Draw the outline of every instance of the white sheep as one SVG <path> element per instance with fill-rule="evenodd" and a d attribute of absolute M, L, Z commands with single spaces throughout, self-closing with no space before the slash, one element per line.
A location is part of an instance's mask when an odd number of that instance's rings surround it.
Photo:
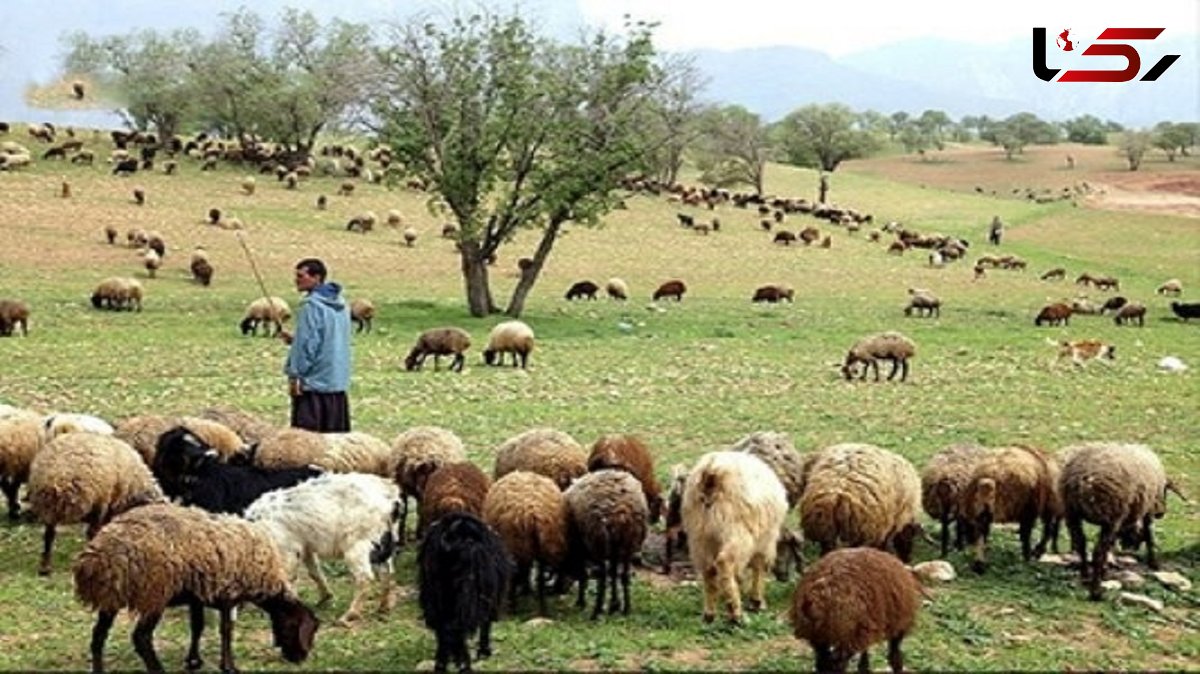
<path fill-rule="evenodd" d="M 333 597 L 318 563 L 321 557 L 342 557 L 354 578 L 356 589 L 348 609 L 338 620 L 338 624 L 346 625 L 360 617 L 362 602 L 373 578 L 372 564 L 386 567 L 381 576 L 380 608 L 384 611 L 391 610 L 393 602 L 391 557 L 397 542 L 394 531 L 400 510 L 399 489 L 393 482 L 373 475 L 328 473 L 291 487 L 266 493 L 245 510 L 245 519 L 260 524 L 272 537 L 282 553 L 288 577 L 292 577 L 299 563 L 303 562 L 320 591 L 320 605 Z"/>
<path fill-rule="evenodd" d="M 694 568 L 702 575 L 704 588 L 704 620 L 709 623 L 715 619 L 717 598 L 723 595 L 727 601 L 730 619 L 736 623 L 742 621 L 742 606 L 738 578 L 748 566 L 751 574 L 749 610 L 760 610 L 765 607 L 764 589 L 765 575 L 774 562 L 777 538 L 787 512 L 787 499 L 784 487 L 770 467 L 756 456 L 743 452 L 718 451 L 704 454 L 689 474 L 684 489 L 682 508 L 683 524 L 688 536 L 690 553 Z"/>
<path fill-rule="evenodd" d="M 46 416 L 42 422 L 43 443 L 48 443 L 60 435 L 75 432 L 89 432 L 104 435 L 114 435 L 114 428 L 109 423 L 98 417 L 92 415 L 71 413 L 54 413 Z"/>
<path fill-rule="evenodd" d="M 535 337 L 532 328 L 522 321 L 513 320 L 503 322 L 495 326 L 490 333 L 487 346 L 482 354 L 486 365 L 503 365 L 503 354 L 508 353 L 513 354 L 513 367 L 518 366 L 518 357 L 523 370 L 527 365 L 529 356 L 535 345 Z"/>

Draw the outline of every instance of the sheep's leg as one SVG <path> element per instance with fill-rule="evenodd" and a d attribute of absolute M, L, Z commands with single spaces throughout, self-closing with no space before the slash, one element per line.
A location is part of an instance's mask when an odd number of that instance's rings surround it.
<path fill-rule="evenodd" d="M 579 585 L 576 603 L 575 605 L 577 609 L 586 607 L 586 590 L 588 583 L 589 570 L 585 561 L 582 572 L 579 578 Z"/>
<path fill-rule="evenodd" d="M 622 564 L 621 578 L 623 589 L 623 605 L 622 609 L 624 615 L 629 615 L 631 610 L 631 592 L 630 588 L 631 580 L 631 565 L 630 561 L 626 560 Z"/>
<path fill-rule="evenodd" d="M 621 594 L 619 593 L 620 561 L 613 557 L 607 562 L 609 569 L 609 600 L 608 611 L 609 615 L 617 613 L 621 605 Z"/>
<path fill-rule="evenodd" d="M 311 579 L 317 584 L 320 594 L 317 606 L 324 606 L 334 597 L 320 566 L 319 560 L 315 554 L 311 553 L 306 553 L 303 560 Z"/>
<path fill-rule="evenodd" d="M 815 671 L 823 673 L 830 672 L 845 672 L 845 659 L 828 646 L 826 645 L 814 645 L 815 667 Z"/>
<path fill-rule="evenodd" d="M 859 657 L 857 670 L 859 674 L 870 674 L 871 671 L 870 666 L 869 650 L 863 650 Z"/>
<path fill-rule="evenodd" d="M 718 584 L 726 599 L 726 603 L 730 621 L 737 624 L 741 624 L 743 620 L 741 599 L 736 570 L 728 560 L 719 558 L 717 562 L 718 570 Z"/>
<path fill-rule="evenodd" d="M 546 616 L 546 606 L 545 599 L 547 579 L 546 578 L 546 562 L 539 561 L 537 564 L 536 576 L 535 580 L 536 584 L 536 594 L 538 605 L 539 616 Z"/>
<path fill-rule="evenodd" d="M 907 359 L 900 359 L 901 373 L 901 382 L 905 382 L 907 380 L 907 376 L 909 372 L 909 365 Z"/>
<path fill-rule="evenodd" d="M 221 606 L 218 610 L 220 622 L 219 626 L 221 646 L 220 667 L 222 673 L 234 673 L 238 671 L 234 662 L 232 644 L 234 623 L 233 608 L 228 606 Z"/>
<path fill-rule="evenodd" d="M 1031 559 L 1032 553 L 1031 539 L 1034 522 L 1034 518 L 1028 518 L 1020 521 L 1018 531 L 1021 544 L 1022 554 L 1023 560 L 1027 562 Z"/>
<path fill-rule="evenodd" d="M 765 608 L 765 600 L 764 595 L 765 579 L 767 571 L 767 566 L 765 558 L 761 555 L 754 555 L 750 561 L 750 574 L 751 578 L 750 599 L 748 603 L 747 610 L 757 612 Z"/>
<path fill-rule="evenodd" d="M 941 555 L 944 559 L 948 556 L 949 548 L 949 536 L 950 518 L 947 513 L 943 513 L 941 520 Z"/>
<path fill-rule="evenodd" d="M 371 577 L 365 577 L 355 578 L 355 590 L 350 605 L 345 612 L 336 622 L 339 626 L 348 627 L 353 622 L 357 620 L 361 617 L 361 605 L 365 596 L 369 593 L 371 581 Z"/>
<path fill-rule="evenodd" d="M 154 649 L 153 642 L 153 633 L 161 619 L 161 612 L 144 614 L 138 621 L 132 635 L 132 640 L 135 650 L 144 663 L 147 672 L 160 673 L 165 671 Z"/>
<path fill-rule="evenodd" d="M 462 373 L 465 361 L 465 356 L 462 352 L 455 355 L 454 362 L 451 369 Z"/>
<path fill-rule="evenodd" d="M 1089 583 L 1089 599 L 1096 601 L 1100 600 L 1104 594 L 1101 586 L 1105 573 L 1108 556 L 1115 543 L 1117 528 L 1112 525 L 1101 525 L 1099 538 L 1093 554 L 1091 577 Z"/>
<path fill-rule="evenodd" d="M 597 582 L 598 584 L 595 605 L 591 617 L 592 620 L 596 620 L 602 612 L 603 603 L 606 591 L 608 575 L 605 562 L 601 560 L 597 575 Z"/>
<path fill-rule="evenodd" d="M 386 563 L 379 566 L 378 571 L 380 581 L 379 585 L 380 599 L 379 611 L 385 613 L 390 612 L 395 604 L 395 587 L 393 569 L 390 558 Z"/>
<path fill-rule="evenodd" d="M 1144 540 L 1147 546 L 1147 552 L 1146 563 L 1149 568 L 1156 571 L 1160 568 L 1156 558 L 1154 546 L 1154 540 L 1152 527 L 1153 515 L 1146 515 L 1143 521 L 1144 536 Z"/>
<path fill-rule="evenodd" d="M 449 656 L 447 646 L 447 636 L 443 630 L 437 630 L 435 633 L 437 643 L 436 648 L 434 672 L 445 672 L 447 668 L 447 662 Z"/>
<path fill-rule="evenodd" d="M 56 535 L 56 527 L 52 523 L 45 526 L 43 537 L 43 548 L 38 573 L 41 577 L 50 575 L 52 567 L 51 562 L 53 545 Z"/>
<path fill-rule="evenodd" d="M 901 363 L 903 362 L 902 359 L 892 358 L 888 360 L 890 360 L 891 364 L 891 370 L 888 376 L 888 381 L 893 380 L 900 369 Z"/>
<path fill-rule="evenodd" d="M 1032 554 L 1032 559 L 1040 559 L 1045 553 L 1052 540 L 1056 553 L 1057 551 L 1058 523 L 1057 519 L 1053 514 L 1045 513 L 1042 517 L 1042 537 L 1033 549 Z"/>
<path fill-rule="evenodd" d="M 718 592 L 717 579 L 718 581 L 718 570 L 715 562 L 710 562 L 703 572 L 704 594 L 703 620 L 707 623 L 712 623 L 715 619 L 716 603 Z"/>
<path fill-rule="evenodd" d="M 1067 518 L 1067 527 L 1071 543 L 1071 549 L 1079 558 L 1079 566 L 1081 573 L 1081 577 L 1086 580 L 1088 576 L 1087 553 L 1086 549 L 1087 547 L 1086 537 L 1083 530 L 1082 519 L 1076 514 L 1068 513 Z"/>
<path fill-rule="evenodd" d="M 205 628 L 204 605 L 198 601 L 194 600 L 189 602 L 190 642 L 188 653 L 185 660 L 186 670 L 193 671 L 200 669 L 203 665 L 203 660 L 200 653 L 200 643 L 202 634 Z"/>
<path fill-rule="evenodd" d="M 476 655 L 477 659 L 484 659 L 490 657 L 493 653 L 491 645 L 491 632 L 492 620 L 484 620 L 480 627 L 479 636 L 479 642 Z"/>
<path fill-rule="evenodd" d="M 986 557 L 986 546 L 990 531 L 990 519 L 983 524 L 982 530 L 974 545 L 974 560 L 972 564 L 972 570 L 981 575 L 985 571 L 987 566 Z"/>
<path fill-rule="evenodd" d="M 903 672 L 903 654 L 901 650 L 901 643 L 906 635 L 901 634 L 889 640 L 888 645 L 888 652 L 887 659 L 893 673 L 900 674 Z"/>
<path fill-rule="evenodd" d="M 471 659 L 467 643 L 467 635 L 462 631 L 454 633 L 452 645 L 454 652 L 454 659 L 459 668 L 460 673 L 471 672 Z"/>
<path fill-rule="evenodd" d="M 8 517 L 10 521 L 18 521 L 20 514 L 20 506 L 18 496 L 20 484 L 17 480 L 3 477 L 0 477 L 0 489 L 7 499 L 8 511 Z"/>
<path fill-rule="evenodd" d="M 91 655 L 91 666 L 93 674 L 102 674 L 104 670 L 103 655 L 104 646 L 116 616 L 116 612 L 100 611 L 93 629 L 90 647 Z"/>

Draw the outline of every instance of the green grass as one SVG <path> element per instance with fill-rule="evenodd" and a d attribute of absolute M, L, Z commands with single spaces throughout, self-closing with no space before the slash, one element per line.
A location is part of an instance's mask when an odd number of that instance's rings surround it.
<path fill-rule="evenodd" d="M 34 310 L 30 337 L 0 340 L 0 401 L 39 409 L 91 412 L 113 419 L 144 412 L 191 412 L 214 403 L 232 403 L 282 424 L 287 416 L 280 342 L 237 334 L 242 308 L 259 292 L 235 238 L 201 223 L 213 205 L 241 218 L 270 292 L 292 299 L 290 265 L 307 254 L 322 255 L 352 297 L 371 297 L 381 309 L 373 334 L 355 337 L 352 400 L 355 427 L 388 439 L 414 424 L 444 425 L 463 437 L 473 460 L 490 469 L 494 446 L 524 429 L 544 425 L 563 429 L 586 444 L 605 432 L 637 432 L 655 450 L 659 475 L 755 430 L 785 430 L 802 452 L 840 441 L 867 441 L 899 452 L 919 465 L 940 448 L 956 442 L 1033 443 L 1053 450 L 1084 439 L 1148 442 L 1186 493 L 1200 495 L 1194 427 L 1200 396 L 1194 371 L 1200 364 L 1196 326 L 1177 322 L 1152 288 L 1177 276 L 1191 295 L 1200 284 L 1200 225 L 1197 220 L 983 196 L 902 172 L 904 158 L 847 164 L 833 176 L 833 200 L 922 231 L 961 235 L 972 240 L 971 259 L 984 252 L 986 226 L 996 214 L 1010 226 L 1002 249 L 1030 260 L 1029 272 L 994 271 L 974 282 L 968 261 L 935 271 L 916 253 L 901 257 L 834 227 L 832 250 L 773 247 L 753 212 L 721 206 L 722 231 L 704 238 L 677 227 L 675 212 L 709 213 L 638 195 L 596 230 L 573 229 L 556 247 L 523 317 L 538 333 L 530 370 L 484 369 L 478 354 L 496 317 L 480 320 L 465 315 L 457 258 L 418 193 L 365 185 L 320 213 L 312 205 L 318 193 L 334 194 L 338 179 L 314 179 L 291 193 L 264 176 L 254 197 L 239 195 L 236 169 L 205 174 L 186 160 L 179 176 L 143 175 L 124 181 L 95 168 L 41 162 L 26 173 L 0 175 L 5 201 L 2 295 L 26 299 Z M 932 600 L 905 646 L 908 667 L 918 670 L 1181 669 L 1200 661 L 1198 595 L 1173 593 L 1150 581 L 1144 591 L 1167 602 L 1164 614 L 1088 601 L 1074 574 L 1057 567 L 1022 564 L 1013 531 L 997 531 L 986 576 L 970 574 L 960 553 L 950 559 L 965 575 L 951 584 L 931 588 Z M 808 648 L 791 637 L 784 615 L 792 586 L 770 582 L 767 611 L 740 628 L 700 624 L 700 588 L 643 574 L 634 582 L 633 615 L 592 622 L 566 598 L 551 603 L 550 624 L 529 624 L 531 602 L 496 627 L 496 654 L 482 669 L 806 669 L 813 663 Z M 72 600 L 69 564 L 82 544 L 77 529 L 62 532 L 50 579 L 34 574 L 41 533 L 34 525 L 0 522 L 0 670 L 85 669 L 92 616 Z M 326 621 L 307 669 L 408 669 L 432 658 L 434 643 L 408 593 L 390 616 L 371 616 L 353 630 L 331 626 L 349 599 L 350 583 L 340 562 L 328 563 L 337 599 L 319 612 Z M 1076 317 L 1069 328 L 1034 328 L 1031 321 L 1042 303 L 1075 295 L 1075 285 L 1036 280 L 1050 266 L 1118 275 L 1125 295 L 1151 307 L 1145 328 L 1117 328 L 1108 318 Z M 107 223 L 162 231 L 171 249 L 140 314 L 95 312 L 86 304 L 91 288 L 104 275 L 143 275 L 133 251 L 104 245 L 99 231 Z M 850 343 L 863 334 L 900 328 L 919 344 L 911 378 L 906 384 L 844 383 L 836 368 Z M 401 361 L 419 330 L 449 323 L 467 329 L 475 339 L 465 373 L 403 372 Z M 1200 581 L 1200 506 L 1173 501 L 1157 528 L 1164 565 Z M 288 669 L 272 648 L 261 614 L 247 607 L 238 623 L 236 650 L 242 669 Z M 1113 366 L 1054 366 L 1051 340 L 1095 337 L 1118 345 Z M 342 230 L 351 213 L 399 208 L 422 236 L 410 250 L 387 228 L 364 236 Z M 576 279 L 629 281 L 633 301 L 565 303 L 561 293 Z M 503 303 L 516 281 L 515 262 L 537 243 L 523 234 L 502 251 L 492 274 L 494 295 Z M 772 166 L 767 185 L 774 194 L 813 197 L 817 177 L 809 171 Z M 932 287 L 946 302 L 941 319 L 905 318 L 901 312 L 910 286 Z M 172 611 L 159 631 L 160 656 L 177 667 L 185 648 L 185 615 Z M 201 289 L 187 280 L 187 254 L 195 244 L 208 248 L 217 271 L 213 288 Z M 748 303 L 755 286 L 785 282 L 797 288 L 796 304 L 768 307 Z M 123 669 L 139 668 L 123 619 L 108 642 L 108 665 Z M 654 286 L 670 277 L 683 277 L 691 288 L 684 302 L 647 307 Z M 990 180 L 996 166 L 953 154 L 954 171 Z M 1172 353 L 1194 367 L 1181 377 L 1158 374 L 1154 363 Z M 413 589 L 413 549 L 408 548 L 397 565 L 400 584 Z M 128 198 L 134 182 L 146 186 L 150 203 L 139 209 Z M 217 662 L 215 626 L 203 649 L 211 666 Z M 63 174 L 77 195 L 66 201 L 55 196 Z M 795 215 L 783 225 L 794 230 L 814 221 Z M 934 559 L 937 551 L 921 545 L 917 559 Z M 303 577 L 301 595 L 315 597 L 315 588 Z"/>

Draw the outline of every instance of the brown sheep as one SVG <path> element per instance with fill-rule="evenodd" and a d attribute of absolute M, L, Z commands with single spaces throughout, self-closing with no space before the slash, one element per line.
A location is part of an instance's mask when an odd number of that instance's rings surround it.
<path fill-rule="evenodd" d="M 375 305 L 368 299 L 360 298 L 352 301 L 350 306 L 352 322 L 357 326 L 356 332 L 362 332 L 365 326 L 366 332 L 370 333 L 372 329 L 372 322 L 376 312 Z"/>
<path fill-rule="evenodd" d="M 0 303 L 0 336 L 11 336 L 19 324 L 22 336 L 27 336 L 30 311 L 28 305 L 20 300 L 2 299 Z"/>
<path fill-rule="evenodd" d="M 865 379 L 869 370 L 874 369 L 876 382 L 880 379 L 878 360 L 889 360 L 892 364 L 892 369 L 888 377 L 889 382 L 895 377 L 898 371 L 901 373 L 900 381 L 906 381 L 909 368 L 908 361 L 915 356 L 916 346 L 914 342 L 899 332 L 889 331 L 868 336 L 857 341 L 850 349 L 841 368 L 843 375 L 847 380 L 851 379 L 857 365 L 862 363 L 863 367 L 860 379 Z"/>
<path fill-rule="evenodd" d="M 660 486 L 655 475 L 653 458 L 649 449 L 638 437 L 627 434 L 609 434 L 601 437 L 594 443 L 587 461 L 587 471 L 592 472 L 605 469 L 614 469 L 626 471 L 635 477 L 641 485 L 649 510 L 649 523 L 656 524 L 662 515 L 663 501 Z"/>
<path fill-rule="evenodd" d="M 955 445 L 946 448 L 934 455 L 921 472 L 922 505 L 928 515 L 941 523 L 941 554 L 943 558 L 949 554 L 949 529 L 951 524 L 955 524 L 955 549 L 963 548 L 964 531 L 960 518 L 959 506 L 961 493 L 970 479 L 975 463 L 986 451 L 978 445 Z"/>
<path fill-rule="evenodd" d="M 677 301 L 681 301 L 683 296 L 686 292 L 687 288 L 684 282 L 680 280 L 669 280 L 660 285 L 651 298 L 655 301 L 665 297 L 674 297 Z"/>
<path fill-rule="evenodd" d="M 438 368 L 441 355 L 453 355 L 453 360 L 449 369 L 461 372 L 465 361 L 464 353 L 471 345 L 470 335 L 457 327 L 444 327 L 427 330 L 419 335 L 416 343 L 405 360 L 405 368 L 409 371 L 419 370 L 427 356 L 431 354 L 435 356 L 435 372 Z"/>
<path fill-rule="evenodd" d="M 423 482 L 422 496 L 419 502 L 418 537 L 423 536 L 429 525 L 444 515 L 454 512 L 466 512 L 481 518 L 485 500 L 492 483 L 491 479 L 474 464 L 468 461 L 440 465 L 428 464 L 420 470 L 427 471 L 433 468 Z"/>
<path fill-rule="evenodd" d="M 1035 319 L 1035 326 L 1041 326 L 1044 322 L 1050 325 L 1055 325 L 1060 324 L 1069 325 L 1069 320 L 1073 312 L 1072 307 L 1066 303 L 1059 302 L 1044 306 Z"/>
<path fill-rule="evenodd" d="M 1022 446 L 993 449 L 975 462 L 970 479 L 962 491 L 960 511 L 966 543 L 975 547 L 973 568 L 978 574 L 986 570 L 985 549 L 992 523 L 1018 522 L 1023 558 L 1027 561 L 1040 557 L 1045 551 L 1046 545 L 1056 534 L 1062 508 L 1058 490 L 1059 467 L 1056 461 L 1040 449 Z M 1031 546 L 1032 532 L 1038 518 L 1043 524 L 1041 541 Z"/>
<path fill-rule="evenodd" d="M 752 298 L 752 302 L 756 303 L 760 302 L 777 303 L 785 299 L 790 303 L 794 301 L 794 290 L 786 286 L 772 284 L 757 288 Z"/>
<path fill-rule="evenodd" d="M 635 476 L 621 470 L 603 469 L 582 477 L 563 494 L 568 506 L 570 545 L 582 558 L 584 565 L 594 564 L 599 567 L 596 575 L 598 587 L 595 607 L 590 618 L 595 620 L 601 613 L 607 583 L 610 596 L 608 610 L 611 615 L 621 608 L 626 616 L 630 611 L 630 569 L 634 558 L 641 549 L 647 534 L 648 508 L 641 485 Z M 581 573 L 577 607 L 584 607 L 587 582 L 587 572 Z M 623 589 L 623 600 L 618 595 L 618 578 Z"/>
<path fill-rule="evenodd" d="M 1066 272 L 1064 268 L 1058 267 L 1050 270 L 1041 275 L 1040 279 L 1045 281 L 1056 280 L 1060 281 L 1065 279 Z"/>
<path fill-rule="evenodd" d="M 796 637 L 809 642 L 815 654 L 815 672 L 845 672 L 848 661 L 857 653 L 861 653 L 859 672 L 870 672 L 868 647 L 885 639 L 888 643 L 888 661 L 892 671 L 897 674 L 903 671 L 902 641 L 913 628 L 921 602 L 922 588 L 914 576 L 895 556 L 870 548 L 848 548 L 829 553 L 812 565 L 802 578 L 793 595 L 789 616 Z"/>
<path fill-rule="evenodd" d="M 1118 326 L 1131 323 L 1136 320 L 1138 327 L 1144 327 L 1144 319 L 1147 309 L 1142 303 L 1131 302 L 1122 306 L 1116 313 L 1114 319 L 1114 323 Z"/>
<path fill-rule="evenodd" d="M 549 428 L 535 428 L 508 439 L 495 450 L 494 478 L 498 479 L 513 471 L 527 471 L 542 475 L 552 480 L 561 490 L 565 490 L 573 481 L 587 472 L 588 455 L 579 443 L 567 433 Z"/>
<path fill-rule="evenodd" d="M 791 232 L 784 230 L 782 230 L 775 233 L 772 243 L 781 244 L 788 246 L 797 240 L 796 235 Z"/>
<path fill-rule="evenodd" d="M 518 470 L 495 481 L 488 493 L 483 506 L 483 520 L 497 532 L 518 569 L 510 587 L 510 610 L 515 612 L 517 590 L 530 591 L 529 577 L 533 564 L 537 564 L 537 594 L 540 614 L 545 615 L 545 589 L 548 571 L 554 570 L 561 573 L 561 567 L 567 559 L 569 518 L 567 502 L 560 488 L 549 478 L 534 473 Z"/>

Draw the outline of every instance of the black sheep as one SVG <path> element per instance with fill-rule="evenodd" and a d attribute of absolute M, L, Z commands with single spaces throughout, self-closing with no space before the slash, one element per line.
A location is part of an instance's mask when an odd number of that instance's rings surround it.
<path fill-rule="evenodd" d="M 113 175 L 125 174 L 129 174 L 137 172 L 139 168 L 139 162 L 135 159 L 126 159 L 118 162 L 115 166 L 112 172 Z"/>
<path fill-rule="evenodd" d="M 448 662 L 452 657 L 461 672 L 471 671 L 471 659 L 467 645 L 468 636 L 478 629 L 479 637 L 477 657 L 481 659 L 491 655 L 490 635 L 492 622 L 498 619 L 498 609 L 513 570 L 501 540 L 483 521 L 473 515 L 465 513 L 451 513 L 436 520 L 426 532 L 418 554 L 419 601 L 426 625 L 435 632 L 437 643 L 434 672 L 446 672 Z"/>
<path fill-rule="evenodd" d="M 1200 303 L 1191 303 L 1171 302 L 1170 306 L 1173 313 L 1179 318 L 1185 321 L 1185 322 L 1192 318 L 1200 318 Z"/>
<path fill-rule="evenodd" d="M 580 299 L 585 297 L 591 300 L 595 300 L 597 292 L 600 290 L 599 286 L 592 282 L 587 280 L 574 283 L 569 289 L 564 298 L 568 300 Z"/>
<path fill-rule="evenodd" d="M 224 464 L 220 462 L 215 451 L 206 443 L 185 427 L 178 426 L 164 433 L 158 440 L 152 471 L 168 497 L 178 497 L 184 505 L 193 505 L 211 512 L 238 514 L 264 493 L 294 485 L 321 474 L 321 470 L 312 467 L 269 470 L 253 466 Z"/>

